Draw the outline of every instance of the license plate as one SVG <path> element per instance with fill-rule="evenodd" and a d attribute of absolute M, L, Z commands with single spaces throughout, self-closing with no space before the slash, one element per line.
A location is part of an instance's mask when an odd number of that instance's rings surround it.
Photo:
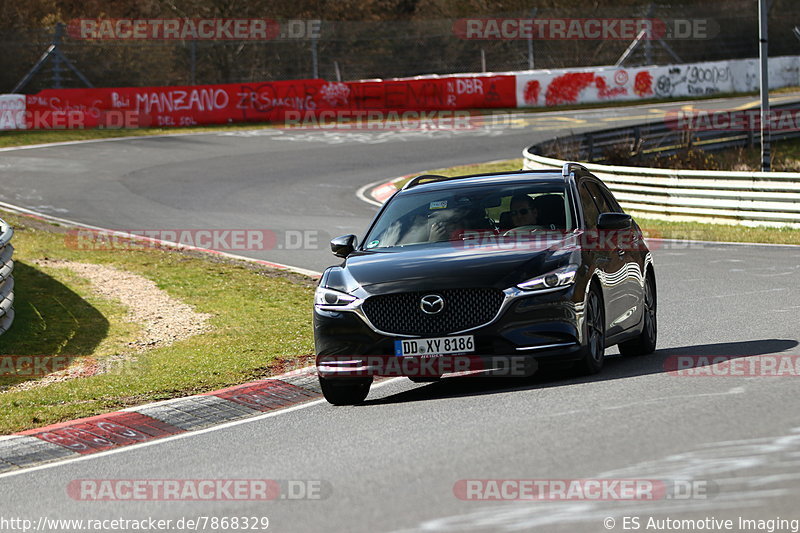
<path fill-rule="evenodd" d="M 470 335 L 465 335 L 461 336 L 456 336 L 422 339 L 395 340 L 395 356 L 401 356 L 444 355 L 450 354 L 474 352 L 474 336 Z"/>

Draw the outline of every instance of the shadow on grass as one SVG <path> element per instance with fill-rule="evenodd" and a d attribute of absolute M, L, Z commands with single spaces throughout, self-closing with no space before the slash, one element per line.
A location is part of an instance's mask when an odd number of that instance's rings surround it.
<path fill-rule="evenodd" d="M 49 275 L 24 263 L 16 262 L 14 270 L 15 286 L 15 320 L 9 331 L 0 337 L 0 389 L 32 379 L 37 379 L 50 371 L 62 369 L 78 358 L 91 354 L 95 348 L 108 334 L 109 324 L 105 317 L 94 307 L 69 288 Z M 32 365 L 25 356 L 44 356 Z"/>

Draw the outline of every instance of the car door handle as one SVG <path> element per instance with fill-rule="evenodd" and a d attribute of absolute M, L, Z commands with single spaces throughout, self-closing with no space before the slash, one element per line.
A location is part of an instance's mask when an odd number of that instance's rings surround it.
<path fill-rule="evenodd" d="M 617 251 L 618 256 L 622 257 L 623 256 L 626 254 L 625 250 L 619 249 Z"/>

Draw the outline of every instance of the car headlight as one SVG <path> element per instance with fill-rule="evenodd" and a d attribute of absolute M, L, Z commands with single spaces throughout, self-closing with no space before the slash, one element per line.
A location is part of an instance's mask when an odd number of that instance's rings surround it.
<path fill-rule="evenodd" d="M 356 297 L 339 291 L 323 287 L 317 287 L 315 294 L 315 305 L 320 306 L 343 307 L 357 300 Z"/>
<path fill-rule="evenodd" d="M 574 283 L 578 265 L 571 264 L 518 284 L 517 287 L 527 291 L 534 291 L 568 286 Z"/>

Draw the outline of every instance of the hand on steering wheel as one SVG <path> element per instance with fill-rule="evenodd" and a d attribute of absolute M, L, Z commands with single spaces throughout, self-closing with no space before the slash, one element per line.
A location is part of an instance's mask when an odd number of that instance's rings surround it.
<path fill-rule="evenodd" d="M 508 230 L 503 233 L 503 236 L 507 236 L 516 233 L 528 231 L 529 232 L 534 230 L 543 229 L 543 226 L 535 225 L 522 225 L 524 226 L 519 226 Z"/>

